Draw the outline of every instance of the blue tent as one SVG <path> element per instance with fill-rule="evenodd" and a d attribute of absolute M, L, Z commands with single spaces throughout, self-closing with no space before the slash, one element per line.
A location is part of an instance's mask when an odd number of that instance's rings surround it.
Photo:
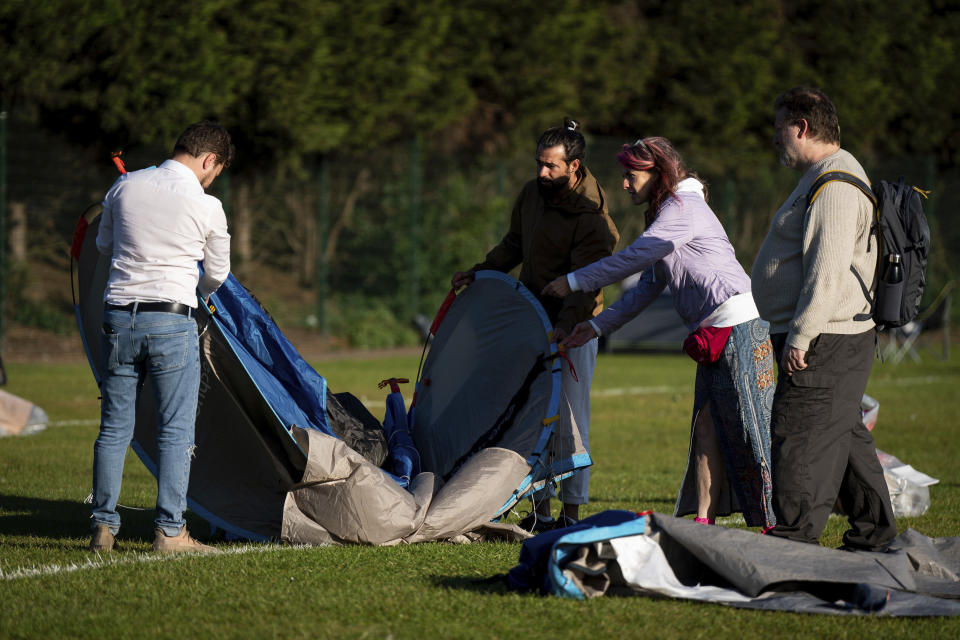
<path fill-rule="evenodd" d="M 303 543 L 357 542 L 379 544 L 449 538 L 484 526 L 532 490 L 591 463 L 575 434 L 564 432 L 557 414 L 564 410 L 555 345 L 550 342 L 552 327 L 534 297 L 521 284 L 502 274 L 486 272 L 454 299 L 432 342 L 410 415 L 397 388 L 389 394 L 383 424 L 351 396 L 331 393 L 324 378 L 303 359 L 252 295 L 232 275 L 196 316 L 200 336 L 202 375 L 195 435 L 196 448 L 188 490 L 188 507 L 231 537 L 254 540 L 279 539 Z M 94 205 L 81 218 L 75 237 L 77 319 L 93 373 L 99 383 L 99 329 L 102 322 L 102 297 L 110 261 L 95 250 L 100 207 Z M 147 468 L 156 474 L 156 427 L 152 393 L 145 387 L 139 398 L 133 448 Z"/>

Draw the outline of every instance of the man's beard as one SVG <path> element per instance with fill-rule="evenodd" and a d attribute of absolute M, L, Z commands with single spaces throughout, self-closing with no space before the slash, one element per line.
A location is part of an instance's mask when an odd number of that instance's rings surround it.
<path fill-rule="evenodd" d="M 542 196 L 546 198 L 553 198 L 560 194 L 569 184 L 570 180 L 568 176 L 562 176 L 556 179 L 542 178 L 538 178 L 538 188 Z"/>
<path fill-rule="evenodd" d="M 779 163 L 787 169 L 795 169 L 797 166 L 797 158 L 791 151 L 782 147 L 778 149 Z"/>

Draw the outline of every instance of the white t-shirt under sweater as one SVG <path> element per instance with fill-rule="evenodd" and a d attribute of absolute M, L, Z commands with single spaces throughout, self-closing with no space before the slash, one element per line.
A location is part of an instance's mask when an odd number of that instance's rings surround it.
<path fill-rule="evenodd" d="M 808 212 L 806 196 L 812 183 L 822 172 L 840 170 L 854 174 L 869 184 L 869 179 L 859 162 L 847 151 L 840 149 L 812 166 L 802 177 L 794 190 L 773 217 L 768 234 L 755 260 L 751 276 L 753 295 L 761 317 L 771 323 L 770 333 L 787 333 L 787 345 L 808 351 L 810 342 L 820 334 L 860 334 L 875 326 L 870 315 L 870 301 L 864 291 L 864 285 L 872 294 L 877 261 L 877 240 L 869 231 L 875 215 L 872 203 L 858 188 L 847 183 L 831 182 L 824 187 Z"/>

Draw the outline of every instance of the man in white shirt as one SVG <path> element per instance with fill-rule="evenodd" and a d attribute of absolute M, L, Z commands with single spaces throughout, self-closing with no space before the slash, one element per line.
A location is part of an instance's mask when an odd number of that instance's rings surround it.
<path fill-rule="evenodd" d="M 177 140 L 172 157 L 159 166 L 122 175 L 106 194 L 96 243 L 100 252 L 111 257 L 101 338 L 101 427 L 94 448 L 92 528 L 91 551 L 112 551 L 121 520 L 116 510 L 126 450 L 134 435 L 137 396 L 146 376 L 150 375 L 157 408 L 157 496 L 154 550 L 163 552 L 216 551 L 189 536 L 184 518 L 200 378 L 199 348 L 195 313 L 198 292 L 205 301 L 229 275 L 229 237 L 224 211 L 218 199 L 203 192 L 231 161 L 234 152 L 229 133 L 216 123 L 206 121 L 189 126 Z M 197 262 L 204 263 L 201 278 Z"/>

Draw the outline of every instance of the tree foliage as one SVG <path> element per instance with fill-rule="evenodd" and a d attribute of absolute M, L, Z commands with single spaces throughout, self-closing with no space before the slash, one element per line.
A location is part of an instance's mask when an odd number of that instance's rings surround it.
<path fill-rule="evenodd" d="M 332 294 L 356 315 L 364 297 L 377 299 L 370 313 L 405 313 L 424 279 L 435 297 L 447 271 L 471 265 L 502 232 L 513 193 L 532 173 L 532 145 L 540 131 L 569 115 L 580 119 L 589 138 L 604 136 L 604 143 L 588 147 L 588 163 L 611 191 L 610 150 L 641 135 L 666 135 L 711 183 L 714 205 L 748 266 L 772 205 L 792 178 L 777 172 L 771 147 L 773 99 L 798 83 L 821 86 L 839 106 L 844 145 L 873 167 L 885 158 L 927 157 L 926 175 L 957 169 L 960 134 L 960 12 L 947 0 L 823 2 L 819 0 L 683 0 L 556 0 L 547 4 L 533 0 L 362 0 L 194 0 L 189 3 L 111 0 L 6 0 L 0 4 L 0 103 L 19 119 L 72 144 L 77 153 L 102 159 L 112 150 L 169 149 L 183 125 L 209 116 L 229 126 L 239 150 L 238 162 L 216 187 L 232 203 L 235 252 L 250 250 L 249 263 L 267 263 L 311 283 L 320 260 L 327 264 Z M 950 189 L 930 201 L 940 216 L 957 204 Z M 954 226 L 938 223 L 945 243 L 960 243 Z M 946 260 L 936 260 L 941 280 L 956 276 Z M 629 234 L 637 232 L 630 215 L 615 211 Z M 331 182 L 321 194 L 318 167 L 326 167 Z M 318 221 L 320 202 L 329 202 L 329 221 Z M 423 141 L 422 152 L 411 152 L 411 140 Z"/>
<path fill-rule="evenodd" d="M 960 14 L 941 0 L 905 4 L 871 0 L 836 3 L 771 0 L 663 2 L 659 0 L 607 1 L 558 0 L 548 6 L 532 0 L 475 0 L 467 2 L 376 0 L 348 4 L 329 0 L 198 0 L 188 3 L 74 0 L 48 1 L 9 0 L 0 7 L 0 38 L 5 54 L 0 86 L 4 102 L 34 112 L 39 122 L 83 145 L 168 143 L 185 121 L 213 115 L 236 129 L 252 170 L 297 168 L 311 155 L 346 148 L 371 148 L 422 132 L 443 132 L 444 138 L 470 145 L 525 138 L 566 114 L 578 115 L 594 132 L 618 134 L 663 133 L 694 154 L 701 148 L 726 147 L 737 157 L 768 148 L 770 105 L 778 91 L 801 82 L 821 85 L 842 107 L 844 127 L 861 147 L 889 152 L 935 150 L 951 162 L 958 143 L 957 47 L 960 42 Z"/>

